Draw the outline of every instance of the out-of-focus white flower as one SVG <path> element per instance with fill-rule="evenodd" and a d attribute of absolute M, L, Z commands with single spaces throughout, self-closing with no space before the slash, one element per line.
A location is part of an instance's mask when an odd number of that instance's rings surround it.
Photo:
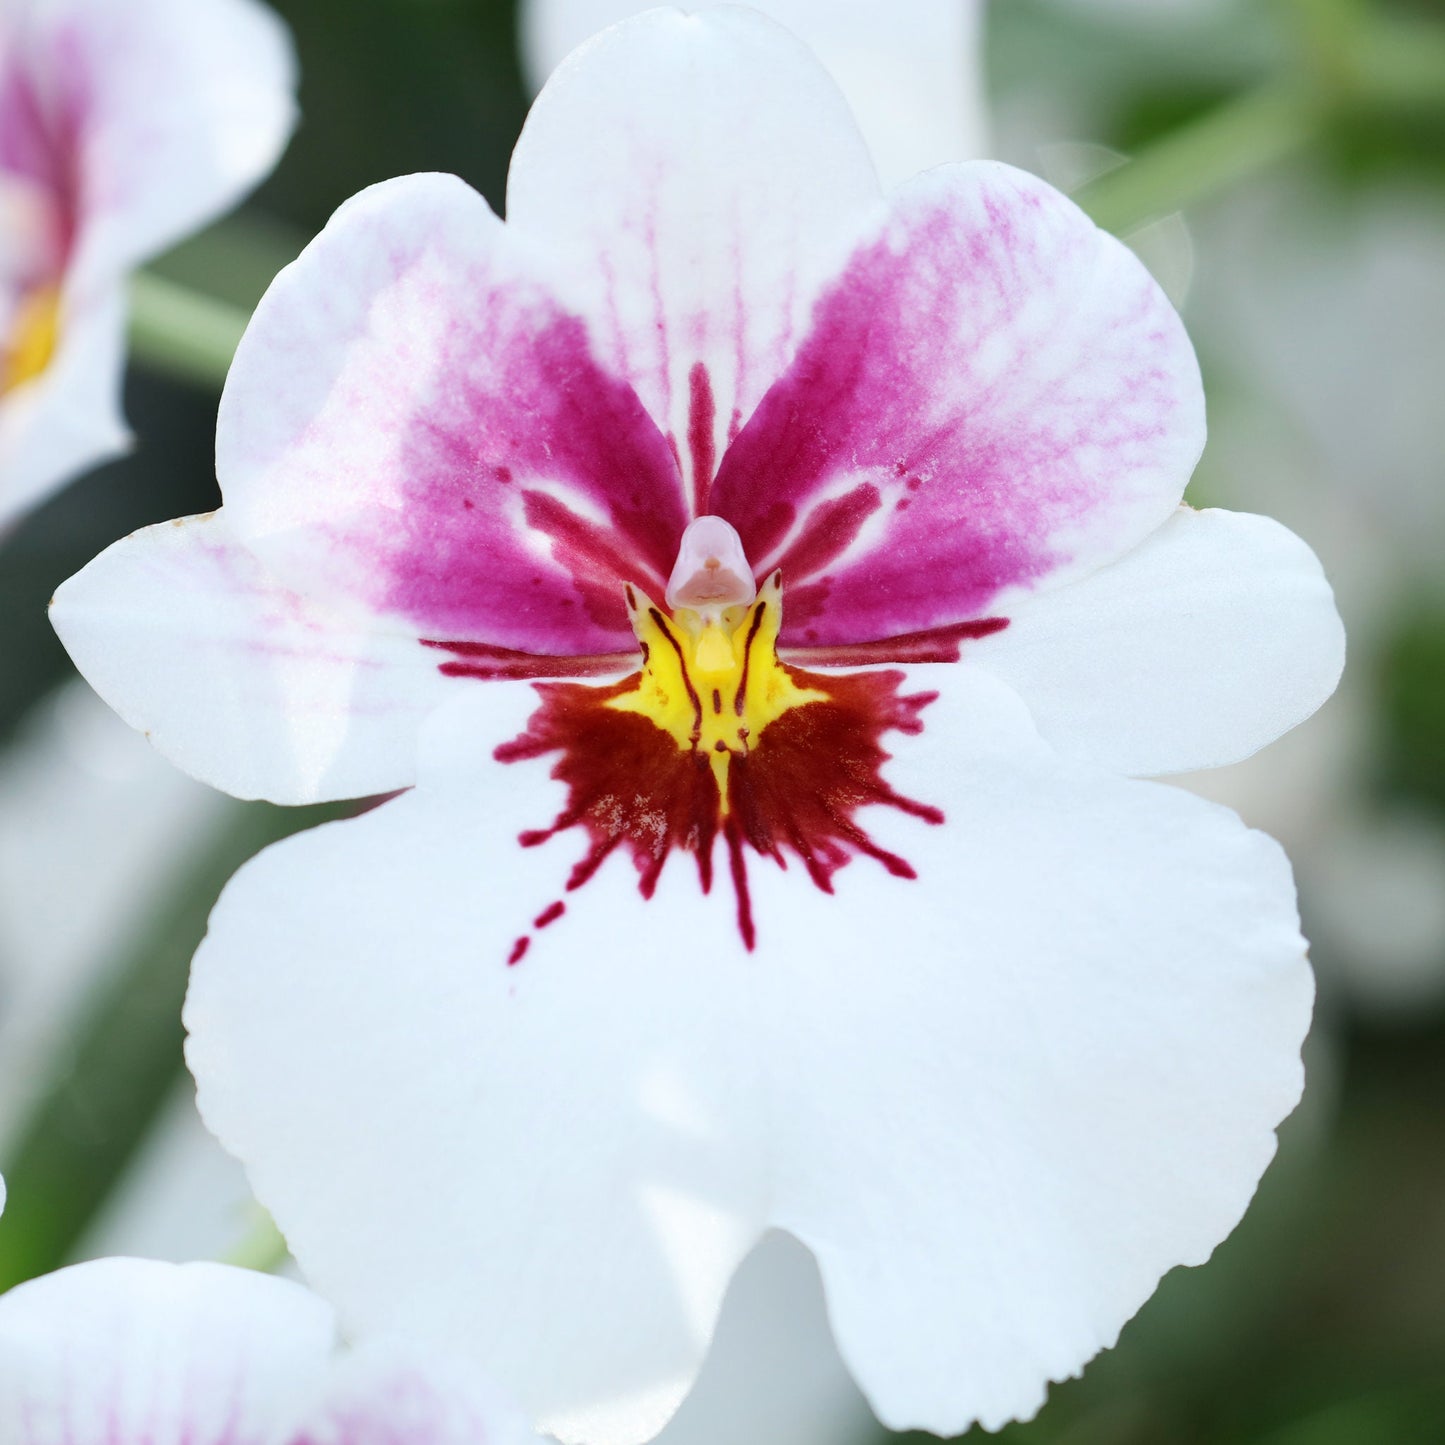
<path fill-rule="evenodd" d="M 983 0 L 759 0 L 753 7 L 785 25 L 808 44 L 842 89 L 869 145 L 885 186 L 892 186 L 936 165 L 988 155 L 980 53 Z M 636 0 L 523 0 L 519 13 L 524 62 L 535 91 L 540 88 L 563 58 L 589 37 L 617 21 L 651 7 Z"/>
<path fill-rule="evenodd" d="M 297 1284 L 226 1266 L 115 1258 L 77 1265 L 20 1285 L 0 1298 L 0 1440 L 7 1445 L 237 1445 L 524 1445 L 537 1439 L 519 1417 L 476 1384 L 474 1373 L 404 1343 L 373 1342 L 355 1352 L 342 1351 L 332 1308 Z"/>
<path fill-rule="evenodd" d="M 89 994 L 138 937 L 189 858 L 232 819 L 237 806 L 175 770 L 77 680 L 38 705 L 0 758 L 0 1142 L 12 1138 L 50 1076 Z"/>
<path fill-rule="evenodd" d="M 885 1421 L 944 1432 L 1024 1414 L 1108 1342 L 1174 1263 L 1201 1261 L 1241 1214 L 1298 1092 L 1311 993 L 1287 865 L 1273 844 L 1185 793 L 1123 778 L 1238 759 L 1312 712 L 1337 680 L 1343 644 L 1327 586 L 1309 549 L 1269 520 L 1178 505 L 1204 437 L 1198 366 L 1176 314 L 1134 256 L 1043 182 L 991 162 L 938 168 L 885 196 L 838 91 L 795 38 L 746 9 L 656 11 L 611 29 L 563 64 L 533 109 L 512 166 L 506 227 L 455 180 L 413 176 L 355 197 L 267 294 L 235 360 L 218 427 L 222 512 L 136 533 L 60 589 L 54 620 L 87 677 L 172 758 L 231 789 L 292 801 L 416 787 L 364 817 L 293 840 L 247 865 L 219 904 L 192 979 L 189 1054 L 207 1120 L 243 1161 L 303 1267 L 360 1331 L 395 1321 L 473 1351 L 553 1431 L 599 1444 L 655 1434 L 693 1380 L 734 1267 L 769 1228 L 794 1234 L 816 1254 L 844 1358 Z"/>
<path fill-rule="evenodd" d="M 294 64 L 288 37 L 275 14 L 251 0 L 9 0 L 0 10 L 0 530 L 79 471 L 123 449 L 128 437 L 119 405 L 124 348 L 124 284 L 129 271 L 230 206 L 274 165 L 294 122 Z"/>

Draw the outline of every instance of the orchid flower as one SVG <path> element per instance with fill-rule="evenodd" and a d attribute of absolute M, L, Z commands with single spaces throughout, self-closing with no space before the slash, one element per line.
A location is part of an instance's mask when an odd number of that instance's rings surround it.
<path fill-rule="evenodd" d="M 459 1368 L 411 1345 L 379 1341 L 350 1353 L 339 1350 L 334 1311 L 300 1284 L 211 1263 L 179 1265 L 139 1259 L 113 1258 L 70 1267 L 16 1287 L 0 1298 L 0 1438 L 8 1445 L 384 1445 L 518 1445 L 537 1439 L 516 1416 L 485 1393 Z"/>
<path fill-rule="evenodd" d="M 124 351 L 124 285 L 128 272 L 231 206 L 274 165 L 294 122 L 294 66 L 289 40 L 275 15 L 252 0 L 8 0 L 0 14 L 0 531 L 74 475 L 125 448 L 127 436 L 119 405 Z"/>
<path fill-rule="evenodd" d="M 454 178 L 411 176 L 356 196 L 266 295 L 237 354 L 218 418 L 219 513 L 146 529 L 106 551 L 56 595 L 55 626 L 92 685 L 182 768 L 233 792 L 285 802 L 411 791 L 261 854 L 226 889 L 192 972 L 188 1056 L 207 1123 L 239 1158 L 303 1268 L 355 1331 L 400 1327 L 470 1353 L 553 1434 L 603 1445 L 655 1434 L 690 1386 L 733 1269 L 768 1228 L 795 1234 L 816 1255 L 842 1356 L 885 1423 L 950 1433 L 1025 1415 L 1113 1338 L 1172 1265 L 1202 1261 L 1240 1218 L 1298 1093 L 1312 990 L 1287 862 L 1273 842 L 1184 791 L 1132 779 L 1239 759 L 1310 714 L 1338 679 L 1343 639 L 1328 587 L 1308 547 L 1271 520 L 1179 505 L 1205 436 L 1200 375 L 1181 322 L 1136 258 L 1041 181 L 994 162 L 939 167 L 885 197 L 841 94 L 799 41 L 751 11 L 651 12 L 604 32 L 560 67 L 532 110 L 511 166 L 506 225 Z"/>

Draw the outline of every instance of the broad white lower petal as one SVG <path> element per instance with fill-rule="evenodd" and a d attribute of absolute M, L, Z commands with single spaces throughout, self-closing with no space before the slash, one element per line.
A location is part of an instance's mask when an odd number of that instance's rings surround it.
<path fill-rule="evenodd" d="M 812 48 L 841 88 L 869 144 L 884 184 L 892 185 L 936 164 L 984 156 L 986 152 L 981 42 L 982 5 L 976 0 L 901 0 L 882 6 L 875 0 L 759 0 L 753 7 L 788 27 Z M 597 31 L 649 6 L 631 0 L 526 0 L 520 11 L 523 53 L 534 89 L 539 89 L 567 53 Z"/>
<path fill-rule="evenodd" d="M 1027 701 L 1040 732 L 1063 754 L 1130 775 L 1154 775 L 1220 766 L 1248 756 L 1309 717 L 1333 692 L 1344 664 L 1345 638 L 1329 585 L 1310 547 L 1270 518 L 1220 510 L 1196 511 L 1185 507 L 1127 557 L 1075 584 L 1023 602 L 1004 630 L 969 644 L 969 657 L 1007 682 Z"/>
<path fill-rule="evenodd" d="M 0 1298 L 0 1438 L 11 1445 L 270 1445 L 279 1440 L 330 1361 L 335 1344 L 334 1316 L 328 1305 L 298 1285 L 257 1273 L 210 1264 L 179 1265 L 130 1259 L 110 1259 L 71 1267 L 20 1285 Z"/>
<path fill-rule="evenodd" d="M 249 551 L 234 540 L 224 512 L 152 526 L 114 544 L 59 589 L 52 604 L 52 621 L 80 671 L 107 702 L 180 768 L 239 797 L 294 803 L 369 795 L 408 786 L 415 776 L 416 729 L 431 708 L 462 684 L 441 676 L 436 655 L 405 632 L 387 631 L 365 612 L 343 613 L 309 601 L 272 580 Z"/>
<path fill-rule="evenodd" d="M 124 298 L 117 285 L 84 299 L 69 295 L 62 313 L 56 352 L 44 372 L 0 396 L 0 535 L 26 511 L 77 475 L 125 451 L 130 437 L 120 409 L 124 356 Z"/>
<path fill-rule="evenodd" d="M 661 8 L 622 22 L 571 55 L 550 79 L 533 107 L 514 155 L 507 192 L 507 224 L 540 255 L 551 257 L 564 296 L 587 318 L 605 364 L 632 384 L 654 419 L 676 444 L 694 497 L 704 493 L 717 457 L 789 359 L 806 324 L 816 290 L 853 227 L 878 202 L 879 186 L 868 152 L 841 92 L 805 46 L 775 23 L 741 7 L 723 7 L 692 15 Z"/>
<path fill-rule="evenodd" d="M 893 786 L 946 812 L 942 826 L 871 808 L 874 837 L 916 865 L 916 882 L 856 858 L 825 896 L 797 870 L 752 866 L 758 950 L 744 952 L 725 888 L 703 899 L 685 858 L 668 867 L 649 902 L 622 860 L 613 857 L 509 968 L 511 940 L 558 895 L 577 846 L 517 847 L 518 833 L 548 820 L 562 798 L 544 763 L 497 766 L 489 751 L 528 714 L 525 689 L 500 689 L 436 716 L 419 789 L 366 816 L 288 841 L 246 866 L 223 895 L 192 974 L 188 1055 L 207 1122 L 240 1158 L 309 1274 L 357 1328 L 388 1320 L 459 1343 L 563 1439 L 623 1443 L 654 1434 L 696 1369 L 732 1267 L 769 1225 L 796 1232 L 818 1256 L 843 1354 L 885 1423 L 950 1432 L 1033 1412 L 1046 1389 L 1107 1345 L 1173 1264 L 1201 1262 L 1237 1221 L 1274 1149 L 1273 1128 L 1297 1101 L 1312 992 L 1287 864 L 1274 843 L 1186 793 L 1066 766 L 1033 735 L 1019 700 L 985 674 L 966 672 L 887 767 Z"/>

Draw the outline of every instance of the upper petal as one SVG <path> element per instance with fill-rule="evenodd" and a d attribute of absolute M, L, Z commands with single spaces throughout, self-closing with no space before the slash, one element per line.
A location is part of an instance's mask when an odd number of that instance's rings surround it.
<path fill-rule="evenodd" d="M 436 718 L 431 766 L 416 791 L 362 818 L 289 841 L 247 865 L 224 894 L 192 973 L 188 1055 L 208 1122 L 239 1156 L 306 1267 L 355 1325 L 390 1317 L 461 1342 L 565 1439 L 637 1441 L 654 1432 L 695 1371 L 732 1266 L 769 1224 L 795 1231 L 818 1255 L 844 1355 L 885 1420 L 947 1433 L 1033 1411 L 1045 1388 L 1102 1349 L 1173 1264 L 1200 1261 L 1236 1222 L 1273 1150 L 1273 1128 L 1298 1098 L 1311 989 L 1288 870 L 1276 847 L 1223 811 L 1177 791 L 1070 769 L 1030 734 L 1021 703 L 980 672 L 896 749 L 888 780 L 946 813 L 942 827 L 878 808 L 874 836 L 918 866 L 914 881 L 858 859 L 825 895 L 797 870 L 753 864 L 759 949 L 743 953 L 727 897 L 701 896 L 691 869 L 670 866 L 645 902 L 632 869 L 614 857 L 559 913 L 548 909 L 576 856 L 565 843 L 519 847 L 559 794 L 540 764 L 498 769 L 487 753 L 527 711 L 521 692 L 486 695 Z M 510 940 L 544 910 L 551 920 L 516 967 L 508 967 Z M 498 1260 L 490 1240 L 525 1241 Z"/>
<path fill-rule="evenodd" d="M 457 685 L 438 672 L 438 653 L 422 646 L 413 632 L 358 610 L 345 611 L 310 599 L 281 585 L 234 536 L 227 511 L 148 527 L 112 545 L 56 591 L 51 619 L 77 666 L 100 695 L 178 767 L 236 796 L 292 803 L 370 795 L 407 786 L 414 780 L 417 729 L 428 712 Z"/>
<path fill-rule="evenodd" d="M 712 509 L 733 523 L 759 573 L 780 564 L 789 585 L 788 642 L 853 643 L 1010 610 L 1026 592 L 1087 573 L 1125 553 L 1162 522 L 1178 502 L 1204 442 L 1203 396 L 1197 363 L 1179 317 L 1137 258 L 1046 183 L 1000 164 L 981 162 L 932 170 L 895 194 L 878 228 L 859 246 L 820 299 L 797 357 L 725 455 L 712 494 Z"/>
<path fill-rule="evenodd" d="M 885 6 L 874 0 L 761 0 L 752 7 L 784 24 L 809 45 L 840 86 L 871 149 L 881 178 L 890 187 L 933 165 L 983 156 L 986 152 L 981 43 L 982 5 L 976 0 L 897 0 Z M 535 89 L 575 46 L 606 26 L 647 7 L 628 0 L 526 0 L 520 11 L 524 57 Z"/>
<path fill-rule="evenodd" d="M 530 259 L 478 195 L 452 176 L 420 175 L 383 183 L 353 198 L 267 291 L 240 345 L 222 398 L 217 437 L 218 475 L 234 534 L 295 588 L 391 615 L 429 639 L 479 640 L 546 653 L 583 653 L 633 645 L 620 590 L 626 579 L 660 590 L 686 519 L 673 455 L 629 387 L 598 364 L 586 328 L 537 281 Z"/>
<path fill-rule="evenodd" d="M 970 644 L 970 658 L 1008 682 L 1027 702 L 1038 728 L 1061 753 L 1124 773 L 1150 775 L 1220 766 L 1246 757 L 1309 717 L 1333 692 L 1344 664 L 1345 637 L 1329 585 L 1310 547 L 1273 519 L 1219 510 L 1196 511 L 1182 507 L 1134 552 L 1078 583 L 1030 598 L 1019 607 L 1008 627 Z"/>
<path fill-rule="evenodd" d="M 207 1264 L 178 1265 L 130 1259 L 110 1259 L 71 1267 L 18 1286 L 0 1298 L 0 1439 L 24 1445 L 274 1445 L 326 1367 L 336 1343 L 331 1308 L 298 1285 L 252 1272 Z"/>
<path fill-rule="evenodd" d="M 703 513 L 716 458 L 794 352 L 816 290 L 844 237 L 878 197 L 878 184 L 865 145 L 835 84 L 803 45 L 765 16 L 726 6 L 691 16 L 669 9 L 650 11 L 603 33 L 570 57 L 553 75 L 532 109 L 513 158 L 507 197 L 508 226 L 550 262 L 564 295 L 588 320 L 607 366 L 629 381 L 682 458 L 695 511 Z"/>
<path fill-rule="evenodd" d="M 288 33 L 274 12 L 253 0 L 138 0 L 119 6 L 108 0 L 53 0 L 19 6 L 19 52 L 35 99 L 28 120 L 42 132 L 28 154 L 48 170 L 47 183 L 68 189 L 77 251 L 71 262 L 84 275 L 114 276 L 229 207 L 273 166 L 295 122 L 295 64 Z"/>

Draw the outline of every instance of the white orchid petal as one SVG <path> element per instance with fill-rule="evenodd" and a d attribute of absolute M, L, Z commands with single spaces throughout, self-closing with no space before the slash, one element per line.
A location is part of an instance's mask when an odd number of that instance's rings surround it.
<path fill-rule="evenodd" d="M 407 786 L 414 778 L 416 729 L 429 710 L 461 684 L 441 676 L 435 654 L 405 632 L 384 629 L 370 614 L 340 612 L 314 603 L 271 580 L 250 552 L 234 540 L 223 512 L 149 527 L 113 545 L 60 588 L 52 605 L 53 624 L 88 682 L 133 726 L 146 731 L 157 748 L 184 770 L 235 795 L 291 803 L 368 795 Z"/>
<path fill-rule="evenodd" d="M 1241 760 L 1310 716 L 1333 693 L 1344 663 L 1344 633 L 1329 586 L 1310 547 L 1269 518 L 1220 510 L 1181 509 L 1137 550 L 1077 584 L 1038 595 L 1021 606 L 1006 629 L 969 644 L 969 656 L 1010 684 L 1026 701 L 1040 730 L 1062 753 L 1128 774 L 1151 775 L 1213 767 Z"/>
<path fill-rule="evenodd" d="M 968 671 L 888 764 L 889 781 L 948 815 L 941 827 L 875 808 L 874 836 L 918 867 L 912 882 L 860 858 L 837 875 L 835 897 L 755 859 L 752 872 L 759 947 L 744 952 L 728 897 L 699 898 L 695 873 L 679 858 L 646 902 L 628 865 L 611 859 L 511 968 L 510 941 L 562 889 L 573 845 L 517 846 L 560 799 L 542 764 L 495 765 L 489 751 L 528 711 L 519 689 L 438 713 L 419 790 L 359 820 L 291 840 L 247 865 L 222 897 L 192 976 L 189 1055 L 207 1122 L 243 1161 L 304 1265 L 355 1327 L 389 1319 L 457 1341 L 564 1439 L 634 1442 L 654 1432 L 693 1374 L 736 1259 L 771 1224 L 796 1232 L 818 1255 L 843 1353 L 885 1422 L 949 1432 L 1035 1410 L 1048 1380 L 1073 1373 L 1114 1336 L 1171 1265 L 1201 1261 L 1236 1222 L 1274 1148 L 1273 1128 L 1297 1100 L 1311 989 L 1287 866 L 1277 848 L 1227 813 L 1172 789 L 1071 770 L 1032 735 L 1022 703 L 985 674 Z"/>
<path fill-rule="evenodd" d="M 676 444 L 694 501 L 702 495 L 727 441 L 786 365 L 806 324 L 813 297 L 851 229 L 878 201 L 879 188 L 869 156 L 841 93 L 803 45 L 776 24 L 739 6 L 690 15 L 658 9 L 622 22 L 573 54 L 553 75 L 532 109 L 514 155 L 506 199 L 509 229 L 551 262 L 561 294 L 587 319 L 605 365 L 633 385 L 653 418 Z"/>
<path fill-rule="evenodd" d="M 883 181 L 889 186 L 940 163 L 982 157 L 987 152 L 981 48 L 981 0 L 895 0 L 886 6 L 875 0 L 758 0 L 753 7 L 789 28 L 810 46 L 840 86 L 871 149 Z M 649 6 L 631 0 L 524 0 L 520 12 L 524 60 L 536 90 L 570 51 L 597 31 Z"/>
<path fill-rule="evenodd" d="M 334 1318 L 328 1305 L 298 1285 L 252 1272 L 206 1264 L 177 1265 L 132 1259 L 110 1259 L 71 1267 L 16 1287 L 0 1298 L 0 1440 L 20 1445 L 275 1445 L 328 1364 L 335 1344 Z"/>

